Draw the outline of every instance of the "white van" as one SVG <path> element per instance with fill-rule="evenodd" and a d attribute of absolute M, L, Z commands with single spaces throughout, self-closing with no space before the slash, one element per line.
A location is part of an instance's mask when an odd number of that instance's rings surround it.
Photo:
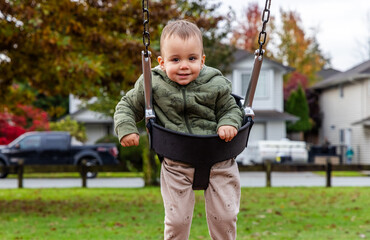
<path fill-rule="evenodd" d="M 308 163 L 308 153 L 305 141 L 291 141 L 288 139 L 283 139 L 279 141 L 264 140 L 253 142 L 248 143 L 248 147 L 235 159 L 242 165 L 255 164 L 259 164 L 264 162 L 268 160 L 275 162 L 293 162 Z"/>

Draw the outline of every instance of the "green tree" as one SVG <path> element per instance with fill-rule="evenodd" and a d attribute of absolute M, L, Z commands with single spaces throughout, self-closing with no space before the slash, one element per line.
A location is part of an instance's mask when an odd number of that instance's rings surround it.
<path fill-rule="evenodd" d="M 222 43 L 222 40 L 226 38 L 231 31 L 231 25 L 235 15 L 233 11 L 231 11 L 226 15 L 221 15 L 217 13 L 217 9 L 221 6 L 222 2 L 210 4 L 209 1 L 203 0 L 192 1 L 182 0 L 176 0 L 177 4 L 181 13 L 180 18 L 184 18 L 196 23 L 203 33 L 203 41 L 206 58 L 206 65 L 220 69 L 222 73 L 227 73 L 231 71 L 230 67 L 233 60 L 232 56 L 235 49 L 233 46 L 227 45 Z"/>
<path fill-rule="evenodd" d="M 69 108 L 69 101 L 68 97 L 63 97 L 60 95 L 51 96 L 47 96 L 44 94 L 41 93 L 37 94 L 33 103 L 33 105 L 44 110 L 49 114 L 50 120 L 55 121 L 60 118 L 66 115 Z"/>
<path fill-rule="evenodd" d="M 121 89 L 127 90 L 133 85 L 141 71 L 142 27 L 142 14 L 141 1 L 128 0 L 120 1 L 111 0 L 101 1 L 97 0 L 83 1 L 60 0 L 56 1 L 30 0 L 19 1 L 11 0 L 7 1 L 0 1 L 0 10 L 3 17 L 0 17 L 0 51 L 9 61 L 0 61 L 0 95 L 3 100 L 10 86 L 15 83 L 27 83 L 41 94 L 46 96 L 57 95 L 66 96 L 71 93 L 79 97 L 88 98 L 98 95 L 100 91 L 108 92 L 112 95 L 118 95 Z M 151 35 L 154 40 L 159 37 L 159 26 L 176 16 L 178 11 L 171 0 L 151 1 Z"/>
<path fill-rule="evenodd" d="M 84 126 L 76 121 L 71 119 L 68 115 L 67 117 L 57 122 L 50 122 L 49 125 L 50 130 L 55 131 L 66 131 L 68 132 L 80 142 L 86 142 L 87 138 Z"/>
<path fill-rule="evenodd" d="M 309 109 L 305 93 L 302 87 L 300 85 L 297 90 L 291 92 L 291 93 L 285 105 L 285 111 L 299 117 L 299 119 L 297 122 L 293 123 L 288 122 L 287 124 L 287 128 L 288 132 L 304 132 L 309 131 L 312 127 L 312 126 L 309 115 Z"/>

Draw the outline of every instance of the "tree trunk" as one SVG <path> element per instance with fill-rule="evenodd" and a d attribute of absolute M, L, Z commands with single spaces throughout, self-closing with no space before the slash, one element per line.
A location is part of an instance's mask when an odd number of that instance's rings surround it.
<path fill-rule="evenodd" d="M 158 182 L 159 176 L 159 166 L 158 161 L 157 161 L 155 152 L 149 149 L 149 145 L 147 141 L 146 147 L 143 150 L 142 154 L 143 164 L 143 169 L 145 186 L 155 186 L 159 185 L 159 180 Z"/>

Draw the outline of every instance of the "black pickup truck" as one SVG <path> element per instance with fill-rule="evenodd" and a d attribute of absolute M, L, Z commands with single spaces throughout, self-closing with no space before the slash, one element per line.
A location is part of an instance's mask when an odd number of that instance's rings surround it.
<path fill-rule="evenodd" d="M 15 165 L 22 159 L 25 165 L 65 165 L 63 164 L 76 165 L 81 164 L 84 159 L 87 165 L 112 165 L 120 163 L 117 159 L 118 151 L 116 145 L 108 143 L 92 145 L 72 145 L 72 136 L 67 132 L 58 132 L 29 132 L 22 135 L 9 144 L 7 145 L 0 146 L 0 166 L 3 165 L 7 166 L 11 165 Z M 89 172 L 87 175 L 88 178 L 94 178 L 98 174 L 95 172 Z M 5 178 L 9 173 L 2 171 L 0 174 L 0 178 Z"/>

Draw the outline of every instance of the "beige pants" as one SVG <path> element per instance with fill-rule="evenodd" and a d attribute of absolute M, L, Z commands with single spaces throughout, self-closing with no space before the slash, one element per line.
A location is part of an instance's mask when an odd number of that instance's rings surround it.
<path fill-rule="evenodd" d="M 240 179 L 237 165 L 234 159 L 218 163 L 211 168 L 209 187 L 204 191 L 208 227 L 210 235 L 213 240 L 227 240 L 236 239 L 236 227 L 237 215 L 239 211 L 240 199 Z M 165 211 L 165 222 L 164 239 L 185 240 L 189 238 L 190 231 L 195 201 L 194 192 L 192 188 L 194 169 L 188 165 L 167 159 L 163 159 L 161 171 L 161 190 Z"/>

